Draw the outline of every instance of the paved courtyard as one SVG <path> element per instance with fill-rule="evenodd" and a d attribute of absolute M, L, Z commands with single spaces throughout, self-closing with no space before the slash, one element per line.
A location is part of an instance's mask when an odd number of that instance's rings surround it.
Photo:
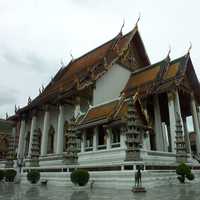
<path fill-rule="evenodd" d="M 200 188 L 199 184 L 192 184 L 165 186 L 149 189 L 148 189 L 147 193 L 139 194 L 134 194 L 130 191 L 122 190 L 114 190 L 96 189 L 85 191 L 75 191 L 71 189 L 64 186 L 37 186 L 39 185 L 32 186 L 28 184 L 24 185 L 4 184 L 0 183 L 0 200 L 123 200 L 121 199 L 128 200 L 186 200 L 200 200 Z"/>

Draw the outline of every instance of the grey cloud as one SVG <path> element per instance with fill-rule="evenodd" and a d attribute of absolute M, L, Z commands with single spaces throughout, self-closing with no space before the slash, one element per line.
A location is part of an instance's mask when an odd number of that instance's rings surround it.
<path fill-rule="evenodd" d="M 0 53 L 0 58 L 9 64 L 10 67 L 17 67 L 29 70 L 31 69 L 32 71 L 41 72 L 45 72 L 48 66 L 48 62 L 43 58 L 38 55 L 37 55 L 34 53 L 26 52 L 28 53 L 20 53 L 13 51 L 15 50 L 4 49 L 3 52 Z"/>
<path fill-rule="evenodd" d="M 6 89 L 4 86 L 4 90 L 2 86 L 0 86 L 0 105 L 1 107 L 7 105 L 11 104 L 15 104 L 17 100 L 17 95 L 19 95 L 19 92 L 17 90 L 11 89 Z"/>

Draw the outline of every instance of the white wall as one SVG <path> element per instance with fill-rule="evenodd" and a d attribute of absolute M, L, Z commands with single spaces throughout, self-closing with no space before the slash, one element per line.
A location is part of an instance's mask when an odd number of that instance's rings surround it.
<path fill-rule="evenodd" d="M 109 71 L 102 76 L 96 83 L 96 89 L 94 89 L 93 102 L 94 105 L 96 105 L 113 99 L 119 97 L 120 93 L 124 88 L 128 80 L 131 73 L 131 72 L 118 64 L 114 64 Z"/>

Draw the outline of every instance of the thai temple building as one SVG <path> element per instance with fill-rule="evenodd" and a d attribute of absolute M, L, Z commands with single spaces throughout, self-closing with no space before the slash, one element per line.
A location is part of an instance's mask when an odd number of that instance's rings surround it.
<path fill-rule="evenodd" d="M 189 52 L 172 61 L 169 55 L 156 63 L 151 64 L 146 51 L 138 29 L 137 24 L 131 31 L 124 35 L 120 32 L 116 37 L 78 58 L 73 60 L 66 66 L 61 68 L 47 86 L 41 90 L 38 96 L 32 101 L 29 97 L 28 104 L 22 108 L 17 109 L 15 115 L 9 118 L 16 122 L 19 137 L 18 141 L 17 158 L 23 165 L 25 170 L 32 167 L 37 168 L 42 172 L 70 172 L 76 168 L 84 168 L 92 172 L 121 171 L 130 171 L 136 169 L 138 165 L 143 165 L 145 170 L 167 170 L 174 169 L 182 161 L 187 163 L 199 170 L 200 136 L 200 86 Z M 192 149 L 186 120 L 187 116 L 192 116 L 195 138 Z"/>

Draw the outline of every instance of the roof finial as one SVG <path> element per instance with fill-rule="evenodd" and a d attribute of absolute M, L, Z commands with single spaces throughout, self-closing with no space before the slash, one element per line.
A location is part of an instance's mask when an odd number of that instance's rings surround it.
<path fill-rule="evenodd" d="M 74 58 L 72 54 L 72 50 L 70 50 L 70 53 L 71 61 L 75 60 L 74 59 Z"/>
<path fill-rule="evenodd" d="M 60 64 L 61 64 L 61 68 L 64 68 L 64 64 L 63 59 L 61 59 Z"/>
<path fill-rule="evenodd" d="M 9 117 L 7 111 L 6 113 L 6 121 L 8 118 Z"/>
<path fill-rule="evenodd" d="M 138 18 L 136 22 L 136 26 L 137 26 L 139 21 L 140 21 L 141 13 L 139 11 L 139 14 Z"/>
<path fill-rule="evenodd" d="M 42 93 L 44 90 L 45 89 L 43 83 L 42 85 Z"/>
<path fill-rule="evenodd" d="M 123 23 L 120 30 L 120 34 L 122 34 L 122 31 L 124 27 L 125 23 L 125 19 L 123 19 Z"/>
<path fill-rule="evenodd" d="M 189 44 L 190 42 L 189 50 L 188 48 L 187 54 L 189 54 L 192 48 L 192 44 L 190 40 Z"/>
<path fill-rule="evenodd" d="M 28 103 L 29 105 L 32 101 L 29 95 L 28 99 Z"/>
<path fill-rule="evenodd" d="M 169 45 L 169 49 L 167 55 L 167 59 L 170 55 L 171 51 L 171 45 Z"/>
<path fill-rule="evenodd" d="M 18 111 L 16 104 L 15 105 L 15 113 L 17 113 L 17 109 Z"/>

